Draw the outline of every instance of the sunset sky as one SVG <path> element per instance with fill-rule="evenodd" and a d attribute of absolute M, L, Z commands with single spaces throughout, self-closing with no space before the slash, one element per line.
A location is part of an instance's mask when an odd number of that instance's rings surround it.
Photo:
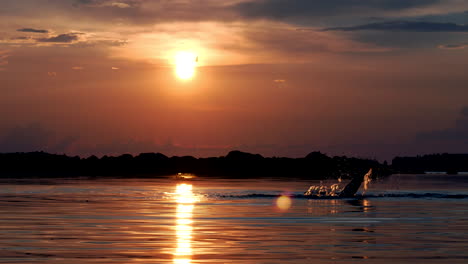
<path fill-rule="evenodd" d="M 395 155 L 410 155 L 443 152 L 457 153 L 468 152 L 468 0 L 224 0 L 0 0 L 0 152 L 29 151 L 41 150 L 81 156 L 149 152 L 159 152 L 169 155 L 220 156 L 234 149 L 270 156 L 302 157 L 312 151 L 320 151 L 333 155 L 347 155 L 391 160 Z M 197 67 L 193 76 L 183 80 L 176 72 L 180 52 L 189 53 Z"/>

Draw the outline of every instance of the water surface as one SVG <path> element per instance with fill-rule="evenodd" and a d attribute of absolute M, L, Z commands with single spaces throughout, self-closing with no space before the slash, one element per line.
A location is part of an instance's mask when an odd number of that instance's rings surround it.
<path fill-rule="evenodd" d="M 309 199 L 301 194 L 310 186 L 319 182 L 292 180 L 229 180 L 215 179 L 205 180 L 198 178 L 190 180 L 158 179 L 117 179 L 95 180 L 84 179 L 4 180 L 0 181 L 0 263 L 246 263 L 352 263 L 356 262 L 377 263 L 468 263 L 468 176 L 395 175 L 383 181 L 373 182 L 367 192 L 353 199 L 339 199 L 333 198 Z"/>

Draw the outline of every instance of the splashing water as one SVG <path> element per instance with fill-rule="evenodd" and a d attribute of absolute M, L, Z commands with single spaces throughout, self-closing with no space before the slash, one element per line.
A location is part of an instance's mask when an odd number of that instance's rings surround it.
<path fill-rule="evenodd" d="M 342 190 L 343 188 L 338 184 L 333 184 L 329 186 L 323 184 L 321 180 L 320 185 L 315 186 L 315 185 L 310 186 L 308 190 L 304 193 L 304 195 L 309 196 L 338 196 Z"/>
<path fill-rule="evenodd" d="M 366 191 L 367 191 L 372 180 L 371 178 L 372 172 L 373 171 L 369 171 L 364 177 L 363 186 L 363 190 L 362 194 L 364 195 Z"/>
<path fill-rule="evenodd" d="M 358 178 L 353 179 L 346 187 L 341 187 L 339 184 L 342 182 L 341 177 L 338 180 L 338 184 L 324 185 L 321 180 L 320 185 L 316 186 L 310 186 L 308 190 L 303 194 L 306 196 L 315 196 L 319 197 L 323 196 L 327 196 L 331 197 L 336 196 L 342 196 L 342 192 L 349 192 L 348 187 L 353 186 L 350 188 L 357 188 L 352 192 L 352 197 L 361 185 L 363 185 L 362 196 L 367 191 L 372 180 L 371 178 L 372 174 L 372 168 L 362 177 L 360 183 Z"/>

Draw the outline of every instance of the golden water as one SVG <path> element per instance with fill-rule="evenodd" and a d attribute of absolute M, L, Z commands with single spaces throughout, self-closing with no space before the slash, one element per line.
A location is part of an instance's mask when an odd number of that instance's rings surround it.
<path fill-rule="evenodd" d="M 301 196 L 305 188 L 314 182 L 270 180 L 194 180 L 190 181 L 162 180 L 84 180 L 4 181 L 0 183 L 0 263 L 175 263 L 179 264 L 212 263 L 342 263 L 364 262 L 369 263 L 466 263 L 468 259 L 468 180 L 463 178 L 440 180 L 416 178 L 398 179 L 398 188 L 389 189 L 393 184 L 391 180 L 384 184 L 373 182 L 366 195 L 356 199 L 307 199 Z M 434 195 L 412 196 L 380 196 L 380 194 L 399 194 L 406 193 L 462 194 L 453 198 Z M 407 186 L 400 182 L 412 183 Z"/>

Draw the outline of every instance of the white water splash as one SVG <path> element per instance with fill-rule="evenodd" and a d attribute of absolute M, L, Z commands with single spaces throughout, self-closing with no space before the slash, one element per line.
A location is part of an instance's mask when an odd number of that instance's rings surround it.
<path fill-rule="evenodd" d="M 308 190 L 304 193 L 304 195 L 309 196 L 338 196 L 342 190 L 343 188 L 338 184 L 333 184 L 329 186 L 328 185 L 324 185 L 321 180 L 320 185 L 315 186 L 315 185 L 310 186 Z"/>
<path fill-rule="evenodd" d="M 366 190 L 367 191 L 372 180 L 371 178 L 372 172 L 372 168 L 364 177 L 363 186 L 363 190 L 362 194 L 365 194 Z"/>
<path fill-rule="evenodd" d="M 322 181 L 321 180 L 320 185 L 315 186 L 315 185 L 310 186 L 308 190 L 303 194 L 306 196 L 339 196 L 342 191 L 343 191 L 345 187 L 340 186 L 341 182 L 342 182 L 341 178 L 342 177 L 338 178 L 338 184 L 324 185 Z M 364 176 L 362 183 L 363 187 L 362 192 L 363 196 L 368 189 L 372 180 L 371 178 L 372 174 L 372 169 L 370 169 Z"/>

